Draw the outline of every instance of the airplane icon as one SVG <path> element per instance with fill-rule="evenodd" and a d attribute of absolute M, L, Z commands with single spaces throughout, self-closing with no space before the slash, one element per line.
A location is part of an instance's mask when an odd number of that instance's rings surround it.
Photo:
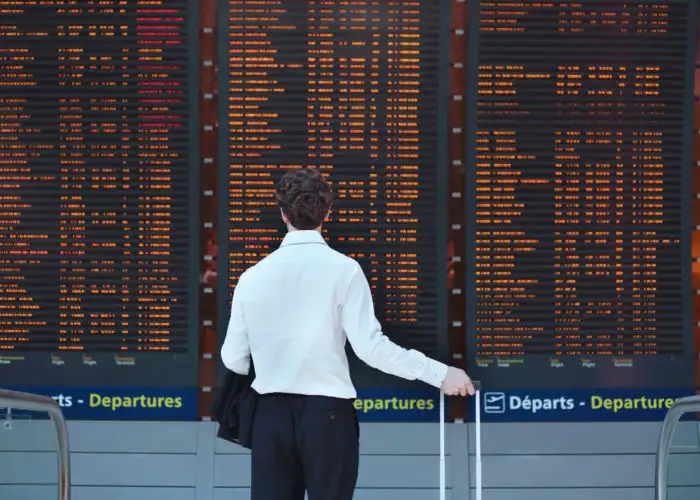
<path fill-rule="evenodd" d="M 505 393 L 499 392 L 488 392 L 484 394 L 484 412 L 491 414 L 501 414 L 505 413 L 506 409 L 506 397 Z"/>

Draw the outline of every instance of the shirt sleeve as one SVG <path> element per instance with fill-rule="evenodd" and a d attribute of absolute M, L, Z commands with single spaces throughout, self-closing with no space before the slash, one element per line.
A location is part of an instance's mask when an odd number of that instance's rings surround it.
<path fill-rule="evenodd" d="M 392 342 L 382 331 L 381 326 L 375 316 L 370 288 L 366 278 L 359 265 L 356 265 L 348 287 L 345 299 L 341 306 L 341 323 L 347 337 L 354 351 L 360 359 L 369 365 L 383 372 L 409 380 L 420 380 L 439 389 L 447 374 L 448 367 L 444 364 L 430 358 L 418 351 L 405 349 Z"/>
<path fill-rule="evenodd" d="M 231 313 L 225 339 L 221 351 L 221 358 L 224 365 L 230 370 L 241 375 L 248 375 L 250 367 L 250 347 L 248 333 L 246 328 L 242 300 L 242 295 L 244 291 L 241 287 L 241 279 L 234 290 L 231 309 Z"/>

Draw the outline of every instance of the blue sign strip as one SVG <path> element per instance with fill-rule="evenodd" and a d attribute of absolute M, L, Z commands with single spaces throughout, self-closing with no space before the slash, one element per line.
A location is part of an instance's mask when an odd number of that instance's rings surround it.
<path fill-rule="evenodd" d="M 59 403 L 67 419 L 82 420 L 153 420 L 192 421 L 198 418 L 198 388 L 148 388 L 50 387 L 10 387 L 9 389 L 50 396 Z M 360 390 L 355 405 L 360 420 L 370 422 L 439 422 L 439 391 L 428 388 L 419 390 L 383 389 Z M 42 415 L 32 415 L 40 419 Z"/>
<path fill-rule="evenodd" d="M 198 397 L 198 388 L 130 388 L 118 387 L 114 388 L 70 387 L 10 387 L 9 389 L 39 394 L 51 397 L 58 403 L 67 419 L 84 420 L 162 420 L 181 421 L 196 420 L 198 415 L 197 405 Z"/>
<path fill-rule="evenodd" d="M 424 389 L 358 389 L 358 396 L 354 403 L 360 421 L 369 422 L 439 422 L 439 402 L 440 392 L 435 389 L 428 388 Z"/>
<path fill-rule="evenodd" d="M 676 399 L 694 394 L 693 389 L 627 390 L 522 390 L 497 389 L 481 392 L 482 422 L 558 422 L 661 421 Z M 68 419 L 83 420 L 139 420 L 192 421 L 198 417 L 198 388 L 103 388 L 81 387 L 72 388 L 50 387 L 14 387 L 10 389 L 50 396 L 57 401 Z M 421 389 L 360 389 L 355 404 L 359 419 L 365 422 L 439 422 L 439 392 L 431 388 Z M 470 421 L 474 421 L 474 400 L 469 398 Z M 690 414 L 685 418 L 695 418 Z"/>
<path fill-rule="evenodd" d="M 498 389 L 485 391 L 481 394 L 482 422 L 539 422 L 554 421 L 558 422 L 627 421 L 662 421 L 666 414 L 677 398 L 693 395 L 695 391 L 691 389 L 621 389 L 599 390 L 594 389 L 580 390 L 567 389 L 561 390 L 519 390 Z M 470 404 L 470 420 L 474 419 L 475 404 Z M 694 418 L 691 414 L 686 418 Z"/>

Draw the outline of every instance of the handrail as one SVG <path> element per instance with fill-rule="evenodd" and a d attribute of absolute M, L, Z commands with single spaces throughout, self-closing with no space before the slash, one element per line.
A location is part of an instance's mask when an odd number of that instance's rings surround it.
<path fill-rule="evenodd" d="M 0 389 L 0 408 L 15 409 L 27 411 L 31 411 L 44 412 L 48 413 L 55 426 L 57 432 L 58 450 L 59 487 L 58 500 L 70 500 L 70 460 L 67 425 L 59 405 L 53 399 L 49 397 L 14 391 Z"/>
<path fill-rule="evenodd" d="M 668 465 L 673 434 L 678 423 L 683 415 L 687 413 L 700 411 L 700 396 L 691 396 L 683 398 L 677 399 L 667 413 L 663 423 L 658 443 L 656 458 L 655 500 L 667 500 L 668 496 L 667 490 L 668 476 Z"/>

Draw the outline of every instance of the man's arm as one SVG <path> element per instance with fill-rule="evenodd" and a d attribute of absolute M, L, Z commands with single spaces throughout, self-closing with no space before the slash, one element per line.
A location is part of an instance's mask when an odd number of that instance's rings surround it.
<path fill-rule="evenodd" d="M 243 291 L 240 286 L 242 281 L 240 280 L 234 291 L 232 302 L 231 313 L 225 340 L 221 350 L 221 358 L 224 365 L 230 370 L 241 375 L 248 375 L 250 367 L 250 348 L 248 334 L 245 323 L 241 297 Z"/>
<path fill-rule="evenodd" d="M 434 360 L 415 350 L 407 350 L 397 345 L 382 333 L 381 326 L 375 316 L 370 287 L 359 265 L 356 265 L 347 290 L 347 295 L 341 307 L 341 324 L 353 349 L 359 358 L 369 365 L 386 373 L 410 380 L 420 380 L 435 387 L 440 388 L 448 373 L 448 367 L 444 364 Z"/>

